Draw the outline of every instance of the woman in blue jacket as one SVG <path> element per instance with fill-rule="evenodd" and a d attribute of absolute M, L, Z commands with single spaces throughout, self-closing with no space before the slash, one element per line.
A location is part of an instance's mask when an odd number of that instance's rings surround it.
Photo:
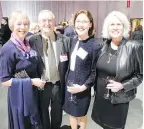
<path fill-rule="evenodd" d="M 0 81 L 2 82 L 2 86 L 4 86 L 9 87 L 8 92 L 8 107 L 9 129 L 29 129 L 36 128 L 38 129 L 38 126 L 40 126 L 40 120 L 39 120 L 36 102 L 36 95 L 38 87 L 43 87 L 46 81 L 42 81 L 39 77 L 40 77 L 40 68 L 38 67 L 39 62 L 37 58 L 37 53 L 31 48 L 29 44 L 26 40 L 25 38 L 28 32 L 30 22 L 29 19 L 25 13 L 18 11 L 12 13 L 9 19 L 9 26 L 12 31 L 11 38 L 4 45 L 1 50 L 0 57 Z"/>
<path fill-rule="evenodd" d="M 72 129 L 77 129 L 78 121 L 80 121 L 80 123 L 81 129 L 85 129 L 86 128 L 87 118 L 87 112 L 90 104 L 91 96 L 91 87 L 93 86 L 95 78 L 96 71 L 95 70 L 95 65 L 97 60 L 100 47 L 98 43 L 94 37 L 94 27 L 93 18 L 90 12 L 86 10 L 80 10 L 75 14 L 74 21 L 75 30 L 77 34 L 78 35 L 74 37 L 71 42 L 72 48 L 71 46 L 70 61 L 69 68 L 67 72 L 66 79 L 66 83 L 65 98 L 64 109 L 70 116 L 70 124 Z"/>

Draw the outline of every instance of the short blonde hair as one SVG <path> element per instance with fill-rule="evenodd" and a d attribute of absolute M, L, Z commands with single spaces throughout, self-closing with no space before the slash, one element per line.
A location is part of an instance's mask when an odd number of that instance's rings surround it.
<path fill-rule="evenodd" d="M 28 23 L 28 25 L 30 25 L 30 21 L 27 15 L 23 12 L 19 11 L 15 11 L 14 13 L 13 11 L 9 18 L 9 27 L 11 31 L 13 31 L 14 23 L 18 17 L 22 17 L 27 19 Z"/>
<path fill-rule="evenodd" d="M 104 38 L 111 39 L 111 38 L 108 31 L 108 26 L 109 26 L 111 22 L 111 18 L 116 17 L 120 22 L 121 20 L 121 24 L 122 23 L 124 28 L 123 37 L 127 38 L 128 36 L 129 38 L 130 25 L 130 21 L 129 23 L 128 19 L 125 14 L 122 13 L 118 11 L 112 11 L 112 12 L 108 14 L 108 15 L 105 19 L 103 24 L 102 33 L 102 37 Z"/>
<path fill-rule="evenodd" d="M 40 11 L 40 12 L 38 16 L 38 22 L 40 20 L 42 15 L 45 13 L 47 13 L 52 16 L 52 19 L 55 19 L 55 17 L 53 13 L 49 10 L 44 10 Z"/>

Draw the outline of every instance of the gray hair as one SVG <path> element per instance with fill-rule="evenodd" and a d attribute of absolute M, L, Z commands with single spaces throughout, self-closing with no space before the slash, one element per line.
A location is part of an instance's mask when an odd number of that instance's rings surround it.
<path fill-rule="evenodd" d="M 109 13 L 107 17 L 105 18 L 102 30 L 102 37 L 104 38 L 111 39 L 111 38 L 108 31 L 108 26 L 109 26 L 111 22 L 111 18 L 115 17 L 119 20 L 120 20 L 123 25 L 124 28 L 123 37 L 127 38 L 128 36 L 129 38 L 130 25 L 130 21 L 129 23 L 128 19 L 125 14 L 122 13 L 118 11 L 111 11 L 113 12 Z"/>
<path fill-rule="evenodd" d="M 41 16 L 45 13 L 46 13 L 52 16 L 53 19 L 55 19 L 55 17 L 53 13 L 49 10 L 44 10 L 40 11 L 40 12 L 38 16 L 38 22 L 40 20 Z"/>
<path fill-rule="evenodd" d="M 22 17 L 27 19 L 29 25 L 30 25 L 30 21 L 28 17 L 24 12 L 18 11 L 16 11 L 12 12 L 12 13 L 9 18 L 9 27 L 12 32 L 14 28 L 14 24 L 18 17 Z"/>

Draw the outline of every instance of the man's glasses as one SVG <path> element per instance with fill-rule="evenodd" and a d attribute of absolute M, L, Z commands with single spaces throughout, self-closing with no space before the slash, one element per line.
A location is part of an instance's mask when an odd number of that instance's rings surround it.
<path fill-rule="evenodd" d="M 52 23 L 54 19 L 41 19 L 40 21 L 44 23 L 48 23 L 46 22 L 51 23 Z"/>

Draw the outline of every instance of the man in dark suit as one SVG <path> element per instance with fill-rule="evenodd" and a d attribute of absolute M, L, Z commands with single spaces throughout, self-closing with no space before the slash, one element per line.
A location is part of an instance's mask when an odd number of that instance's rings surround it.
<path fill-rule="evenodd" d="M 45 129 L 60 129 L 61 124 L 62 120 L 62 96 L 64 93 L 64 87 L 65 83 L 64 79 L 65 75 L 68 65 L 68 61 L 70 46 L 70 40 L 69 38 L 65 36 L 60 34 L 56 34 L 54 31 L 55 25 L 55 17 L 53 13 L 51 11 L 47 10 L 43 10 L 39 13 L 38 20 L 41 32 L 40 33 L 33 36 L 29 39 L 30 44 L 33 49 L 37 51 L 38 57 L 40 61 L 39 68 L 41 72 L 42 73 L 39 73 L 42 79 L 43 79 L 47 82 L 43 89 L 40 90 L 39 93 L 40 94 L 39 103 L 40 114 L 42 122 L 42 128 Z M 49 116 L 49 107 L 51 104 L 51 110 Z"/>

